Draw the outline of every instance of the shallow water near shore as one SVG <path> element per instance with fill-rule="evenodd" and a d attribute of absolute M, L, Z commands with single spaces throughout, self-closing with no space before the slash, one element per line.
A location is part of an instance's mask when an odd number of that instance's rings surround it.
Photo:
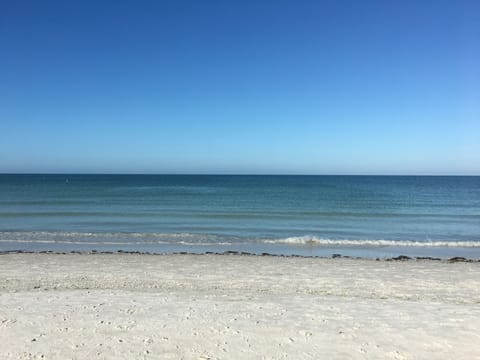
<path fill-rule="evenodd" d="M 134 251 L 158 253 L 185 252 L 197 253 L 234 251 L 309 256 L 330 256 L 334 254 L 363 257 L 420 256 L 480 258 L 480 177 L 384 176 L 208 176 L 182 175 L 69 175 L 0 175 L 0 251 L 22 250 L 27 251 Z"/>

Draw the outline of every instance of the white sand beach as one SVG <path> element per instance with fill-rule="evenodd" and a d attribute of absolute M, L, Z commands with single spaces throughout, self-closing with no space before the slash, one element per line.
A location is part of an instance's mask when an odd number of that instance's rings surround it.
<path fill-rule="evenodd" d="M 0 359 L 358 359 L 480 359 L 480 263 L 451 263 L 435 261 L 390 261 L 213 255 L 58 254 L 2 254 L 0 260 Z"/>

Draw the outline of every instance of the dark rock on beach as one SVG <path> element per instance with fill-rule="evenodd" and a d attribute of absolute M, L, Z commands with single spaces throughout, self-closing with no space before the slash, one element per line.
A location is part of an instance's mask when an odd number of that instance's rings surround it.
<path fill-rule="evenodd" d="M 456 262 L 470 262 L 472 261 L 463 257 L 454 257 L 447 260 L 451 263 Z"/>
<path fill-rule="evenodd" d="M 230 251 L 226 251 L 222 254 L 229 255 L 238 255 L 239 253 L 238 251 L 228 250 Z"/>
<path fill-rule="evenodd" d="M 399 255 L 401 256 L 393 257 L 385 260 L 388 261 L 403 261 L 412 260 L 412 258 L 404 255 Z"/>

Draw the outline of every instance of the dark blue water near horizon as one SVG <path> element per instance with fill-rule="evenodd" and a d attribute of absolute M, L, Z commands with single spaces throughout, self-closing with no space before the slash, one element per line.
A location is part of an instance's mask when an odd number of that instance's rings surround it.
<path fill-rule="evenodd" d="M 85 251 L 94 250 L 116 250 L 162 252 L 248 251 L 287 254 L 328 256 L 334 253 L 367 257 L 403 254 L 422 256 L 455 256 L 480 257 L 480 176 L 355 176 L 253 175 L 145 175 L 1 174 L 0 179 L 0 251 L 23 250 Z"/>

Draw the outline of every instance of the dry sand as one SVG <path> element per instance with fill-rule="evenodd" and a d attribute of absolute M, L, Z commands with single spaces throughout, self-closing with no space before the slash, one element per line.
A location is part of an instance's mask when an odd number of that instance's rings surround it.
<path fill-rule="evenodd" d="M 452 263 L 429 261 L 390 262 L 367 260 L 294 258 L 249 256 L 100 254 L 94 255 L 8 254 L 0 256 L 0 359 L 259 359 L 480 359 L 480 263 Z"/>

